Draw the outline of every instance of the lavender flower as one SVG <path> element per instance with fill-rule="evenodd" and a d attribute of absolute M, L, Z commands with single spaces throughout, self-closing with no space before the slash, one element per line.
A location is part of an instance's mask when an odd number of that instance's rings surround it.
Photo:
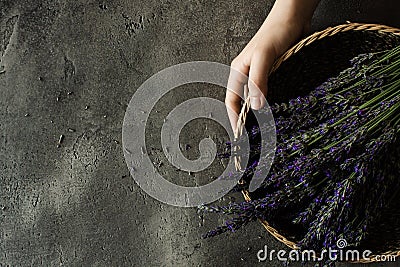
<path fill-rule="evenodd" d="M 261 217 L 271 222 L 280 211 L 285 211 L 285 218 L 290 218 L 293 224 L 302 227 L 304 231 L 297 241 L 301 248 L 319 250 L 336 247 L 336 241 L 340 238 L 345 238 L 350 245 L 357 246 L 365 239 L 371 226 L 379 217 L 380 211 L 399 182 L 392 170 L 394 165 L 399 167 L 399 161 L 393 160 L 399 153 L 393 150 L 394 143 L 398 145 L 400 129 L 400 45 L 391 50 L 377 53 L 362 54 L 351 60 L 352 67 L 341 72 L 337 77 L 331 78 L 305 96 L 290 100 L 286 103 L 276 104 L 271 107 L 275 119 L 277 134 L 277 147 L 274 161 L 267 178 L 257 193 L 264 197 L 247 202 L 233 203 L 226 206 L 199 206 L 199 212 L 222 213 L 235 216 L 223 225 L 207 233 L 204 237 L 211 237 L 229 231 L 234 232 L 251 221 Z M 264 143 L 259 141 L 260 133 L 268 125 L 256 125 L 250 131 L 250 150 L 240 152 L 258 154 Z M 256 157 L 250 157 L 251 161 L 244 174 L 243 181 L 249 181 L 254 173 L 254 168 L 261 167 Z M 221 156 L 228 158 L 230 146 Z M 242 189 L 247 185 L 243 185 L 235 189 Z"/>

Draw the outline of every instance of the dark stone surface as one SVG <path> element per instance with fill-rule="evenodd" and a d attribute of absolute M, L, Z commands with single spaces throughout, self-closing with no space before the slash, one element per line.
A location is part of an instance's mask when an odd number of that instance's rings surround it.
<path fill-rule="evenodd" d="M 154 73 L 174 64 L 196 60 L 216 61 L 228 64 L 252 37 L 270 10 L 273 1 L 205 1 L 201 0 L 179 1 L 135 1 L 127 0 L 105 1 L 0 0 L 0 53 L 1 57 L 0 82 L 0 266 L 53 266 L 57 265 L 76 266 L 219 266 L 224 265 L 247 266 L 258 265 L 256 254 L 266 243 L 271 250 L 285 248 L 268 235 L 258 223 L 254 223 L 237 233 L 225 235 L 211 240 L 200 240 L 200 234 L 222 222 L 221 218 L 207 217 L 203 225 L 195 210 L 172 207 L 154 200 L 141 190 L 130 177 L 124 160 L 121 142 L 121 131 L 124 112 L 136 88 Z M 400 27 L 399 8 L 398 1 L 343 1 L 323 0 L 314 16 L 313 29 L 320 29 L 349 20 L 380 23 Z M 215 124 L 204 122 L 194 125 L 182 135 L 182 144 L 190 143 L 192 148 L 187 156 L 196 156 L 197 138 L 205 136 L 215 137 L 217 143 L 223 143 L 226 137 L 225 132 Z M 155 120 L 159 119 L 184 98 L 203 94 L 223 100 L 224 90 L 203 88 L 201 92 L 175 93 L 161 106 Z M 201 183 L 209 174 L 221 172 L 222 164 L 218 163 L 201 176 L 182 173 L 166 166 L 163 173 L 181 183 Z M 149 128 L 150 138 L 156 138 L 159 128 Z M 267 266 L 282 266 L 277 260 L 260 264 Z M 154 159 L 163 159 L 156 148 L 151 154 Z M 61 134 L 64 140 L 58 149 L 57 144 Z"/>

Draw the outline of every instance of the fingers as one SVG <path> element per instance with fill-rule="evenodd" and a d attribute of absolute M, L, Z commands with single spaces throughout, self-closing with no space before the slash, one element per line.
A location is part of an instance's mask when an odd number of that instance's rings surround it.
<path fill-rule="evenodd" d="M 265 53 L 255 53 L 252 58 L 251 66 L 249 72 L 249 80 L 248 85 L 249 89 L 250 103 L 252 109 L 258 110 L 265 106 L 266 101 L 267 89 L 267 85 L 268 75 L 272 65 L 274 61 L 274 57 L 269 53 L 263 52 Z"/>
<path fill-rule="evenodd" d="M 249 71 L 249 67 L 241 63 L 239 64 L 234 61 L 232 63 L 228 81 L 226 95 L 225 99 L 225 103 L 227 110 L 230 123 L 234 132 L 236 132 L 237 127 L 238 115 L 240 113 L 241 105 L 241 101 L 243 97 L 244 90 L 244 86 L 247 82 L 247 75 Z"/>
<path fill-rule="evenodd" d="M 241 101 L 243 98 L 244 88 L 247 84 L 249 90 L 250 102 L 251 108 L 258 110 L 265 106 L 266 100 L 268 75 L 275 59 L 275 52 L 272 46 L 254 52 L 250 58 L 248 65 L 242 60 L 235 59 L 232 63 L 227 88 L 225 102 L 230 122 L 235 133 L 237 128 L 238 115 L 241 109 Z"/>

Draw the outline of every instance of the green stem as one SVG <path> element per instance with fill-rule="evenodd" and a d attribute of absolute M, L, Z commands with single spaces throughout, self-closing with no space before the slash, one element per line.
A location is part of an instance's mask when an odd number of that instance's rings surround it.
<path fill-rule="evenodd" d="M 386 120 L 397 111 L 400 107 L 400 103 L 395 104 L 397 105 L 392 106 L 389 110 L 384 116 L 379 116 L 382 118 L 376 119 L 375 118 L 372 122 L 376 121 L 375 122 L 375 123 L 367 129 L 367 132 L 369 132 L 375 128 L 378 125 L 382 122 Z"/>

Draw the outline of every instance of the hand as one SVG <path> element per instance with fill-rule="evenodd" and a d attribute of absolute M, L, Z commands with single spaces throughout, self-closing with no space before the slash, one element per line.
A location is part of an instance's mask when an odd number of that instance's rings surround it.
<path fill-rule="evenodd" d="M 263 107 L 266 101 L 265 97 L 267 93 L 267 81 L 269 73 L 275 60 L 289 48 L 303 33 L 309 29 L 311 18 L 318 2 L 317 0 L 277 0 L 269 15 L 259 30 L 238 56 L 231 63 L 231 71 L 228 82 L 225 103 L 227 107 L 230 122 L 234 131 L 236 131 L 238 115 L 240 111 L 240 105 L 244 92 L 244 86 L 248 87 L 251 107 L 257 110 Z M 249 81 L 244 80 L 244 75 L 249 76 Z"/>

